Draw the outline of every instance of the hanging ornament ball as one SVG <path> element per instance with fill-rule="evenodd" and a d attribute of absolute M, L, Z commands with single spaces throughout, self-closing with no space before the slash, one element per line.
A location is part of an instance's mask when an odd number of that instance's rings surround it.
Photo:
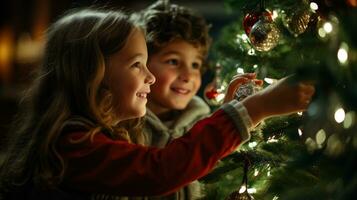
<path fill-rule="evenodd" d="M 268 51 L 275 47 L 278 44 L 280 36 L 280 33 L 276 25 L 271 21 L 261 19 L 253 26 L 249 35 L 249 38 L 252 45 L 256 50 L 261 51 Z"/>
<path fill-rule="evenodd" d="M 221 104 L 223 102 L 224 96 L 224 92 L 217 88 L 216 84 L 215 83 L 211 83 L 207 85 L 204 90 L 204 98 L 207 103 L 212 106 L 216 106 Z"/>
<path fill-rule="evenodd" d="M 249 96 L 261 90 L 262 90 L 262 86 L 257 85 L 254 81 L 249 81 L 249 82 L 240 86 L 235 93 L 235 99 L 238 99 L 236 100 L 241 101 L 248 96 Z"/>
<path fill-rule="evenodd" d="M 308 9 L 299 9 L 297 10 L 292 12 L 288 12 L 291 14 L 284 13 L 282 17 L 282 20 L 284 25 L 289 31 L 291 33 L 296 37 L 301 34 L 305 32 L 308 27 L 312 14 L 312 12 Z"/>
<path fill-rule="evenodd" d="M 245 192 L 241 193 L 239 191 L 235 191 L 229 195 L 226 199 L 227 200 L 254 200 L 254 197 L 250 195 L 247 191 L 247 189 Z"/>
<path fill-rule="evenodd" d="M 249 35 L 253 26 L 257 22 L 262 18 L 263 18 L 268 21 L 273 21 L 271 12 L 267 11 L 262 11 L 264 12 L 255 12 L 247 13 L 244 18 L 243 21 L 243 26 L 246 34 Z"/>

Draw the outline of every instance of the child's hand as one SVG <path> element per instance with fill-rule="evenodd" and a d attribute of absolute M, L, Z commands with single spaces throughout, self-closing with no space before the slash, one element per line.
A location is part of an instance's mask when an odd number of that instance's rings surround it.
<path fill-rule="evenodd" d="M 276 83 L 251 96 L 248 97 L 242 101 L 242 102 L 247 109 L 252 120 L 255 125 L 265 118 L 277 115 L 289 114 L 305 110 L 310 102 L 311 98 L 315 91 L 314 87 L 311 83 L 303 82 L 293 83 L 289 82 L 291 78 L 283 78 Z"/>
<path fill-rule="evenodd" d="M 235 93 L 240 86 L 247 83 L 252 80 L 256 83 L 255 84 L 260 86 L 264 83 L 262 82 L 264 81 L 256 79 L 256 74 L 254 73 L 248 73 L 246 74 L 240 74 L 233 77 L 232 80 L 229 85 L 225 96 L 224 103 L 225 103 L 234 99 L 235 95 Z"/>

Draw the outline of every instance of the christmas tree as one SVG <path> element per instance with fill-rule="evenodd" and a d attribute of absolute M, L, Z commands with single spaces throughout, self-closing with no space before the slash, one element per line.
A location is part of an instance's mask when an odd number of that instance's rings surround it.
<path fill-rule="evenodd" d="M 225 27 L 213 48 L 212 52 L 217 64 L 214 84 L 209 85 L 204 94 L 207 101 L 213 105 L 220 104 L 225 88 L 233 76 L 239 73 L 257 72 L 258 78 L 265 81 L 264 87 L 285 76 L 292 75 L 298 81 L 311 81 L 315 84 L 316 92 L 306 112 L 268 119 L 253 130 L 251 140 L 235 152 L 221 161 L 212 173 L 201 180 L 207 184 L 206 199 L 351 199 L 357 195 L 357 56 L 357 0 L 226 0 L 225 2 L 230 12 L 240 13 L 238 19 Z M 248 95 L 260 89 L 253 84 L 246 84 L 237 93 L 237 97 L 243 94 Z"/>

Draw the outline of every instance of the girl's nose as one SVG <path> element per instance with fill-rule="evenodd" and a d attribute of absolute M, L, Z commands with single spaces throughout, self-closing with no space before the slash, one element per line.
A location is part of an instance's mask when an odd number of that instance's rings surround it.
<path fill-rule="evenodd" d="M 145 83 L 147 83 L 151 85 L 155 83 L 156 79 L 154 75 L 147 69 L 147 74 L 146 78 Z"/>

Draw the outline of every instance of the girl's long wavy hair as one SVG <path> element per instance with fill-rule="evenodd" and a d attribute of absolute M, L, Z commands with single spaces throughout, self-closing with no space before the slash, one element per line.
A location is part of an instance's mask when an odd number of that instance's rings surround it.
<path fill-rule="evenodd" d="M 68 13 L 52 25 L 47 32 L 47 41 L 42 64 L 38 71 L 37 77 L 31 87 L 26 93 L 20 104 L 21 109 L 9 133 L 6 157 L 1 165 L 0 178 L 0 188 L 3 189 L 19 186 L 31 181 L 38 186 L 51 188 L 59 184 L 64 173 L 65 162 L 56 149 L 56 144 L 64 124 L 76 115 L 93 122 L 89 129 L 87 135 L 82 139 L 87 139 L 100 131 L 105 129 L 113 139 L 124 139 L 134 143 L 142 143 L 143 137 L 141 130 L 141 119 L 128 120 L 119 124 L 114 123 L 117 121 L 112 111 L 111 92 L 103 83 L 106 66 L 106 59 L 112 54 L 121 50 L 124 46 L 128 37 L 136 27 L 130 20 L 126 14 L 119 11 L 96 9 L 81 9 Z"/>

